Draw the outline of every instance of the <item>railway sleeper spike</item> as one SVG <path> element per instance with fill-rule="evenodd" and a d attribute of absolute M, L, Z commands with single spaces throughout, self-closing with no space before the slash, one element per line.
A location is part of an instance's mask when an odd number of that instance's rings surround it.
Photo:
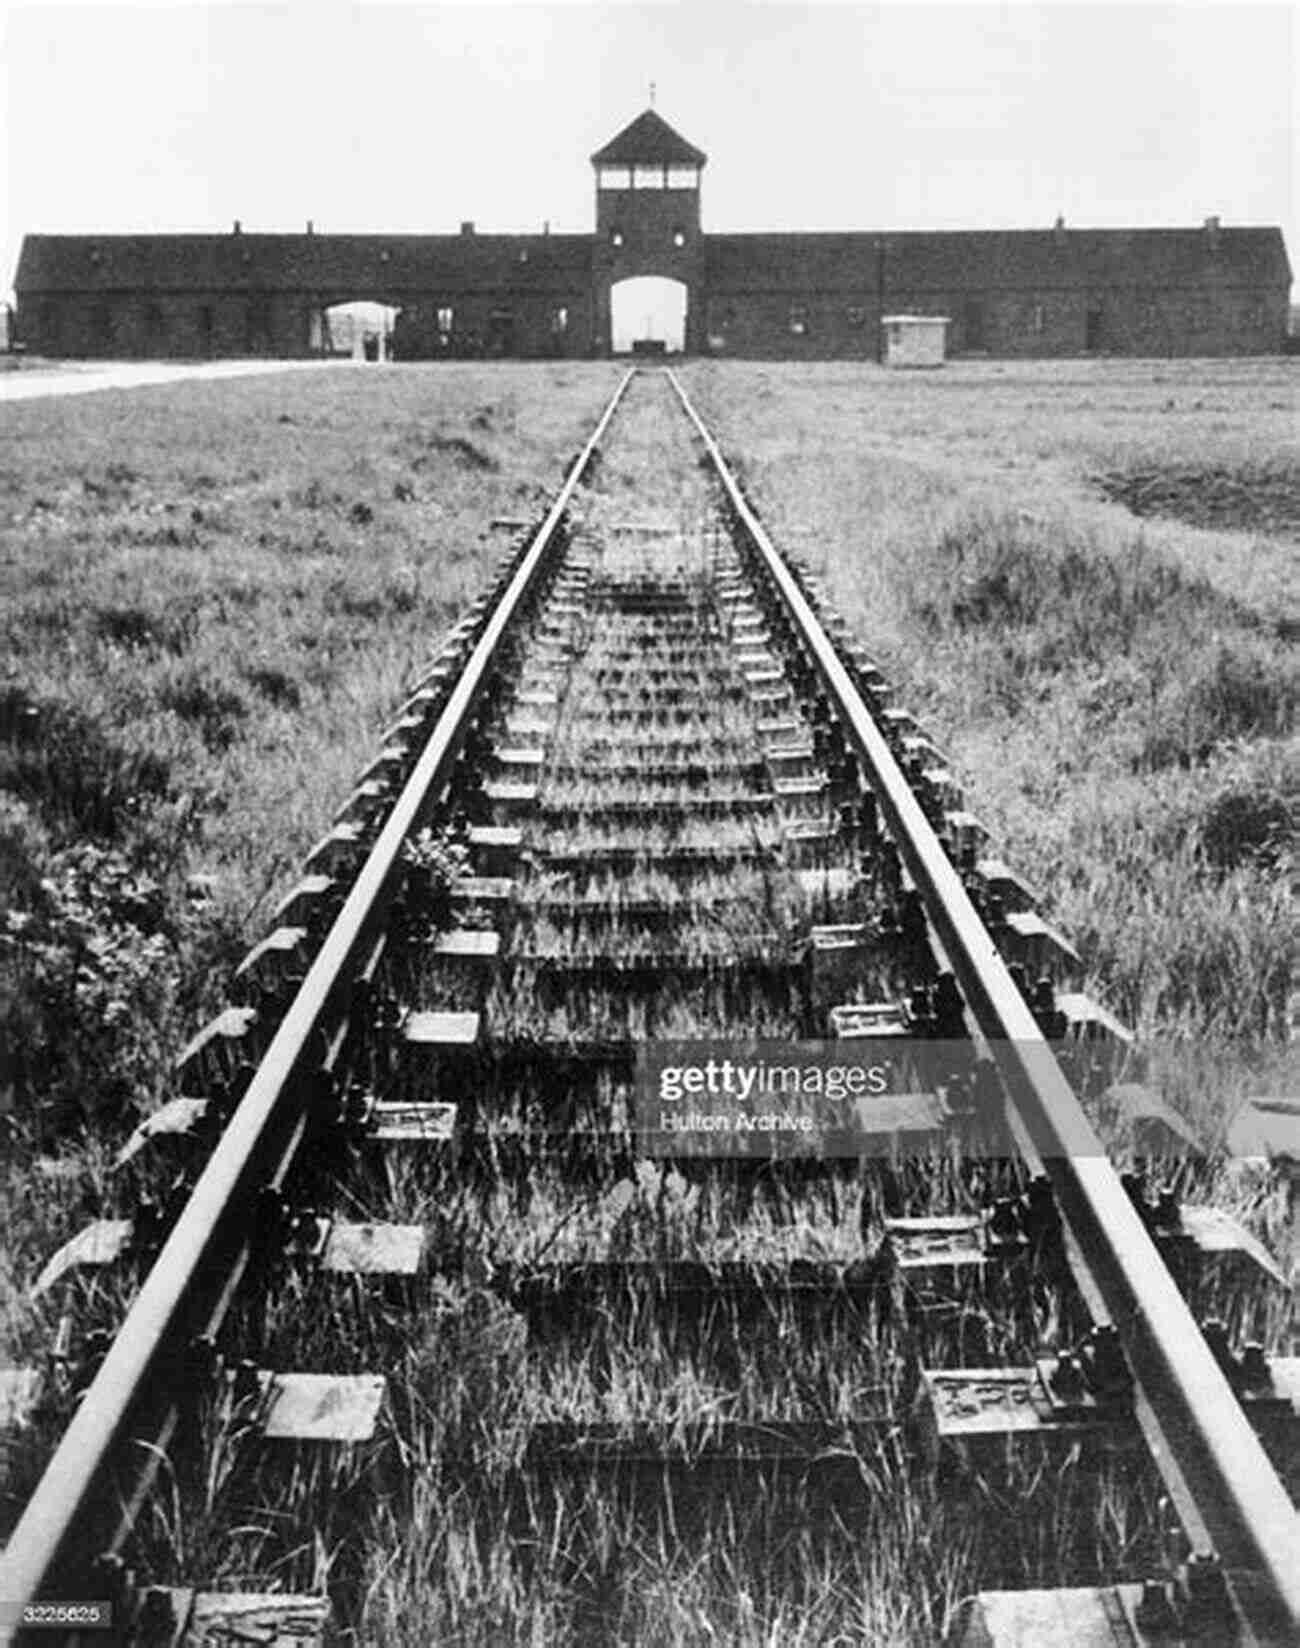
<path fill-rule="evenodd" d="M 1132 1384 L 1119 1347 L 1106 1338 L 1114 1331 L 1095 1329 L 1078 1347 L 1039 1357 L 1030 1367 L 922 1368 L 917 1401 L 917 1427 L 931 1458 L 947 1444 L 986 1460 L 995 1459 L 1007 1437 L 1068 1445 L 1091 1438 L 1105 1448 L 1140 1449 L 1141 1439 L 1132 1404 Z M 1265 1358 L 1261 1352 L 1251 1363 L 1252 1386 L 1238 1391 L 1240 1406 L 1293 1496 L 1300 1485 L 1300 1357 Z"/>
<path fill-rule="evenodd" d="M 348 1096 L 339 1121 L 351 1142 L 358 1147 L 410 1145 L 443 1149 L 451 1143 L 456 1133 L 458 1106 L 452 1102 L 432 1100 L 402 1100 L 384 1099 L 367 1090 L 354 1090 Z"/>
<path fill-rule="evenodd" d="M 359 1222 L 336 1218 L 290 1200 L 278 1187 L 265 1186 L 256 1200 L 253 1213 L 257 1242 L 263 1263 L 286 1263 L 313 1268 L 324 1274 L 388 1276 L 411 1276 L 418 1273 L 424 1260 L 425 1227 L 384 1221 Z"/>

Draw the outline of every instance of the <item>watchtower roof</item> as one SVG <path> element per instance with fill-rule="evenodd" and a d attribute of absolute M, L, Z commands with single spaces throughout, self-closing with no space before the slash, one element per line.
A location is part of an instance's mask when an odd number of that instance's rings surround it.
<path fill-rule="evenodd" d="M 647 164 L 677 166 L 703 166 L 707 159 L 705 153 L 686 141 L 652 108 L 647 108 L 607 144 L 590 157 L 593 165 L 630 165 Z"/>

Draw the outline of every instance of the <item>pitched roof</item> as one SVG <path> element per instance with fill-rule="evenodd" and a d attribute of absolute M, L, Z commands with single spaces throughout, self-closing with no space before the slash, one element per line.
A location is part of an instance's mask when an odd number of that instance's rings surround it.
<path fill-rule="evenodd" d="M 383 292 L 451 292 L 462 289 L 550 293 L 573 291 L 575 282 L 590 281 L 593 239 L 586 235 L 268 235 L 243 233 L 216 235 L 28 235 L 24 240 L 14 283 L 17 292 L 144 290 L 165 291 L 311 291 L 331 302 Z"/>
<path fill-rule="evenodd" d="M 1274 228 L 1222 228 L 1213 239 L 1206 229 L 994 231 L 706 235 L 706 284 L 713 293 L 816 290 L 872 292 L 882 286 L 889 293 L 1071 288 L 1082 286 L 1287 285 L 1292 277 L 1280 229 Z"/>
<path fill-rule="evenodd" d="M 707 158 L 704 152 L 690 144 L 652 109 L 646 109 L 602 148 L 591 156 L 592 163 L 599 165 L 620 165 L 653 164 L 691 166 L 704 166 Z"/>

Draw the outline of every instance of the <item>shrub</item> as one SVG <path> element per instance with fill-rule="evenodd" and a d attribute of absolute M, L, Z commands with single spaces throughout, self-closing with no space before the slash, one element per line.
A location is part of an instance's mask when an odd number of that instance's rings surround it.
<path fill-rule="evenodd" d="M 60 834 L 113 838 L 120 833 L 127 817 L 143 798 L 167 796 L 171 787 L 168 762 L 152 752 L 133 750 L 109 738 L 92 718 L 75 706 L 32 697 L 24 687 L 11 683 L 0 688 L 0 788 L 31 804 L 41 819 Z"/>
<path fill-rule="evenodd" d="M 136 871 L 119 849 L 88 844 L 67 847 L 54 854 L 34 887 L 35 865 L 26 855 L 28 845 L 11 825 L 0 838 L 0 852 L 9 865 L 8 880 L 25 882 L 25 908 L 7 908 L 0 931 L 0 975 L 4 1005 L 0 1015 L 0 1062 L 6 1070 L 7 1096 L 22 1113 L 31 1113 L 39 1096 L 41 1128 L 123 1111 L 152 1086 L 161 1064 L 157 1025 L 174 993 L 177 956 L 174 937 L 165 930 L 163 893 L 158 883 Z"/>

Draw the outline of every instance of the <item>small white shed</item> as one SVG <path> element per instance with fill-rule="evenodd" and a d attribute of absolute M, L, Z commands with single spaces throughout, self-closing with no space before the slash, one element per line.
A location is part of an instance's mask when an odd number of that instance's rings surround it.
<path fill-rule="evenodd" d="M 949 317 L 929 315 L 895 315 L 881 318 L 884 337 L 883 363 L 890 367 L 938 367 L 944 364 L 946 348 L 946 330 L 949 324 Z"/>

